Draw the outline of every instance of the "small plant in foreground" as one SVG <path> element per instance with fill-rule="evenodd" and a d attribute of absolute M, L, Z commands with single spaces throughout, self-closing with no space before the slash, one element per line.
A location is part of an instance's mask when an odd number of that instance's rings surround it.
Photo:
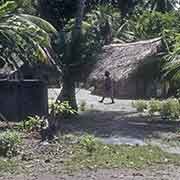
<path fill-rule="evenodd" d="M 180 105 L 178 100 L 176 99 L 168 99 L 164 101 L 163 100 L 161 107 L 160 114 L 161 112 L 161 117 L 164 119 L 170 119 L 174 120 L 175 119 L 179 119 L 180 113 Z"/>
<path fill-rule="evenodd" d="M 0 156 L 10 157 L 16 155 L 17 153 L 17 148 L 18 146 L 22 141 L 21 135 L 16 131 L 11 131 L 10 130 L 0 133 Z"/>
<path fill-rule="evenodd" d="M 66 101 L 62 102 L 58 101 L 57 102 L 50 104 L 49 107 L 51 110 L 51 114 L 55 117 L 59 115 L 70 115 L 75 114 L 78 112 L 72 108 L 69 104 L 70 103 Z"/>
<path fill-rule="evenodd" d="M 40 117 L 36 115 L 37 116 L 28 116 L 27 119 L 26 119 L 19 124 L 18 127 L 19 130 L 23 130 L 28 131 L 30 132 L 35 130 L 39 130 L 41 126 L 41 117 Z"/>
<path fill-rule="evenodd" d="M 136 100 L 138 101 L 133 101 L 132 103 L 132 107 L 137 108 L 135 109 L 139 112 L 143 112 L 146 108 L 147 110 L 147 102 L 143 100 Z"/>
<path fill-rule="evenodd" d="M 161 102 L 158 100 L 153 99 L 149 101 L 148 106 L 148 111 L 150 115 L 152 115 L 156 112 L 160 112 L 161 106 Z"/>
<path fill-rule="evenodd" d="M 2 158 L 4 159 L 0 159 L 0 173 L 2 176 L 5 172 L 5 174 L 9 173 L 12 174 L 16 171 L 18 164 L 15 160 L 9 159 Z"/>
<path fill-rule="evenodd" d="M 88 135 L 86 135 L 82 137 L 80 141 L 80 145 L 82 145 L 82 147 L 86 149 L 88 153 L 94 153 L 92 152 L 96 151 L 96 147 L 97 143 L 95 137 Z"/>
<path fill-rule="evenodd" d="M 169 98 L 169 99 L 161 101 L 153 99 L 151 100 L 146 102 L 141 100 L 135 101 L 132 104 L 133 107 L 137 109 L 138 112 L 144 112 L 145 109 L 147 109 L 149 114 L 152 116 L 156 111 L 160 115 L 162 119 L 176 120 L 179 119 L 180 115 L 180 103 L 178 99 L 174 98 Z"/>

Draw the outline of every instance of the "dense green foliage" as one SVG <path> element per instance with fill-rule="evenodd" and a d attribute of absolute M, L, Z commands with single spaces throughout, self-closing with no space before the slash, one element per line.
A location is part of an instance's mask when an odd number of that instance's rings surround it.
<path fill-rule="evenodd" d="M 177 11 L 167 12 L 161 13 L 163 12 L 153 11 L 143 11 L 143 13 L 139 13 L 134 15 L 130 17 L 127 21 L 117 32 L 116 37 L 126 42 L 128 42 L 140 40 L 144 40 L 157 37 L 162 37 L 162 39 L 164 46 L 162 50 L 165 55 L 162 59 L 161 68 L 159 69 L 161 76 L 161 80 L 165 80 L 170 82 L 170 86 L 174 89 L 179 89 L 179 85 L 180 75 L 179 73 L 180 67 L 179 59 L 180 55 L 179 47 L 180 49 L 180 27 L 179 23 L 180 19 L 180 13 Z"/>
<path fill-rule="evenodd" d="M 149 101 L 139 100 L 133 102 L 132 105 L 137 111 L 142 113 L 143 112 L 148 112 L 148 114 L 152 116 L 156 114 L 157 115 L 161 115 L 159 116 L 163 119 L 172 120 L 179 120 L 180 116 L 180 103 L 178 99 L 168 98 L 170 99 L 164 100 L 162 101 L 153 99 Z"/>
<path fill-rule="evenodd" d="M 37 13 L 36 10 L 37 12 L 36 6 L 37 8 L 37 1 L 35 0 L 14 0 L 15 4 L 16 4 L 16 8 L 15 8 L 14 12 L 25 13 L 33 15 Z M 2 5 L 8 2 L 10 0 L 1 0 L 0 5 Z"/>
<path fill-rule="evenodd" d="M 155 12 L 144 11 L 143 14 L 138 15 L 134 16 L 129 20 L 128 29 L 131 30 L 134 35 L 136 39 L 149 39 L 151 38 L 163 36 L 164 31 L 168 30 L 172 30 L 176 28 L 178 28 L 179 16 L 178 18 L 179 14 L 177 13 L 164 13 L 153 11 Z"/>
<path fill-rule="evenodd" d="M 17 125 L 17 129 L 20 131 L 28 131 L 26 132 L 38 131 L 42 128 L 41 127 L 42 118 L 38 116 L 30 116 L 28 117 Z"/>
<path fill-rule="evenodd" d="M 177 3 L 179 3 L 179 1 L 177 0 L 147 0 L 145 4 L 150 10 L 152 10 L 162 12 L 168 12 L 173 10 L 177 8 Z"/>
<path fill-rule="evenodd" d="M 72 115 L 77 113 L 77 111 L 76 111 L 70 106 L 68 102 L 64 101 L 66 102 L 62 102 L 58 101 L 54 103 L 51 103 L 49 106 L 49 107 L 51 111 L 51 115 L 53 115 L 53 117 L 61 116 Z"/>
<path fill-rule="evenodd" d="M 1 67 L 5 64 L 11 65 L 11 69 L 18 69 L 24 62 L 29 63 L 33 63 L 36 59 L 44 62 L 48 62 L 48 57 L 45 48 L 50 47 L 50 37 L 49 35 L 54 33 L 57 31 L 49 23 L 39 18 L 31 15 L 21 14 L 17 13 L 18 4 L 13 1 L 8 1 L 0 6 L 0 32 L 1 42 L 0 47 L 1 45 L 0 51 L 1 55 L 0 57 Z"/>

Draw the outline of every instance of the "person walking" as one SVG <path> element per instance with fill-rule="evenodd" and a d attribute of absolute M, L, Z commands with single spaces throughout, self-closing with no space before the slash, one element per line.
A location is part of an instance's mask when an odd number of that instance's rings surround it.
<path fill-rule="evenodd" d="M 104 88 L 104 93 L 102 99 L 98 102 L 102 103 L 103 103 L 103 102 L 106 97 L 110 97 L 112 101 L 112 104 L 116 102 L 114 102 L 113 91 L 113 84 L 112 80 L 110 76 L 110 72 L 109 71 L 105 71 L 104 76 L 105 76 L 104 85 L 103 90 Z"/>

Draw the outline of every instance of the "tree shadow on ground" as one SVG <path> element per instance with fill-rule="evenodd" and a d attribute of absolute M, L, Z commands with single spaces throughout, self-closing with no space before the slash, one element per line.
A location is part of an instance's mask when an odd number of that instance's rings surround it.
<path fill-rule="evenodd" d="M 150 117 L 146 116 L 143 117 L 136 113 L 132 112 L 126 112 L 122 111 L 118 112 L 111 111 L 107 112 L 101 111 L 88 111 L 90 112 L 85 112 L 81 114 L 80 115 L 77 119 L 73 120 L 69 120 L 61 121 L 60 126 L 60 130 L 62 134 L 73 133 L 79 133 L 81 134 L 86 133 L 94 135 L 97 137 L 109 137 L 113 136 L 118 137 L 125 137 L 132 138 L 145 139 L 151 137 L 155 138 L 159 138 L 159 134 L 164 133 L 173 133 L 177 132 L 178 129 L 180 129 L 180 123 L 175 121 L 171 121 L 163 120 L 157 117 L 155 117 L 151 120 L 150 121 Z"/>

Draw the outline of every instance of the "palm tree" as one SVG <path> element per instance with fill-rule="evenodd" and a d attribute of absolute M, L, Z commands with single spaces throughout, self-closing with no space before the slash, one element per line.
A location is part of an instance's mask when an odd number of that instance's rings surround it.
<path fill-rule="evenodd" d="M 166 57 L 166 61 L 167 61 L 164 66 L 163 70 L 164 76 L 163 76 L 165 80 L 171 81 L 174 82 L 178 82 L 179 84 L 180 76 L 180 46 L 176 48 L 172 51 L 174 52 L 169 53 Z M 180 38 L 180 35 L 179 36 Z"/>
<path fill-rule="evenodd" d="M 148 7 L 152 10 L 154 10 L 162 12 L 166 12 L 171 11 L 177 8 L 177 5 L 180 3 L 179 0 L 149 0 L 145 3 L 146 5 L 146 7 Z"/>
<path fill-rule="evenodd" d="M 168 31 L 165 33 L 164 34 L 164 41 L 168 51 L 168 53 L 165 57 L 165 60 L 163 66 L 162 65 L 163 80 L 168 81 L 170 85 L 170 87 L 173 93 L 174 96 L 176 92 L 176 90 L 180 90 L 180 52 L 180 35 L 179 28 L 177 25 L 177 29 L 173 29 L 172 31 Z M 178 97 L 180 95 L 179 93 Z M 166 34 L 167 32 L 167 36 Z"/>
<path fill-rule="evenodd" d="M 16 2 L 12 1 L 8 1 L 1 4 L 0 7 L 0 40 L 1 38 L 0 47 L 0 62 L 1 66 L 6 64 L 10 65 L 14 69 L 18 69 L 22 63 L 32 63 L 37 60 L 44 62 L 48 62 L 48 57 L 46 49 L 50 47 L 50 35 L 56 33 L 56 31 L 54 27 L 44 20 L 40 18 L 31 15 L 21 14 L 16 13 L 17 7 Z"/>
<path fill-rule="evenodd" d="M 78 5 L 77 15 L 76 16 L 74 29 L 72 32 L 72 37 L 71 41 L 66 47 L 64 50 L 64 59 L 65 63 L 62 70 L 63 70 L 63 87 L 60 96 L 57 98 L 60 99 L 62 101 L 68 101 L 71 107 L 76 110 L 78 109 L 77 107 L 75 91 L 75 80 L 73 74 L 73 66 L 75 63 L 76 59 L 78 59 L 80 55 L 79 53 L 81 37 L 81 34 L 83 18 L 84 13 L 85 5 L 86 0 L 79 0 Z"/>

